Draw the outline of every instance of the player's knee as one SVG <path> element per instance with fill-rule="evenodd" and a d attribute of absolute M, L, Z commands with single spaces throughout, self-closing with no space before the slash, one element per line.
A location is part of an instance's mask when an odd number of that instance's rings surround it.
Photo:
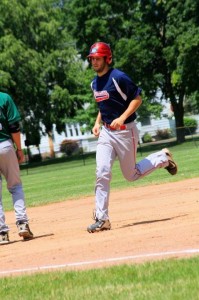
<path fill-rule="evenodd" d="M 135 172 L 127 173 L 123 173 L 124 178 L 128 181 L 130 182 L 135 181 L 138 179 L 139 179 L 140 175 L 140 172 L 139 174 L 138 170 L 133 171 Z"/>
<path fill-rule="evenodd" d="M 111 171 L 109 167 L 105 165 L 98 167 L 96 173 L 97 178 L 103 178 L 109 180 L 111 177 Z"/>
<path fill-rule="evenodd" d="M 19 181 L 20 182 L 15 182 L 7 186 L 8 190 L 11 194 L 21 192 L 23 190 L 21 182 Z"/>
<path fill-rule="evenodd" d="M 133 178 L 132 175 L 133 174 L 129 174 L 127 175 L 128 174 L 123 174 L 124 178 L 128 181 L 130 182 L 135 180 Z"/>

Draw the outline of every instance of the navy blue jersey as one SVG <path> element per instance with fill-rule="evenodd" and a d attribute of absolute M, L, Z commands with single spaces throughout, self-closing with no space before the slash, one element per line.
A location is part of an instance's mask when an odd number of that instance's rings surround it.
<path fill-rule="evenodd" d="M 123 72 L 117 69 L 111 68 L 107 73 L 100 77 L 98 76 L 95 77 L 91 84 L 91 87 L 93 91 L 94 97 L 97 103 L 102 117 L 102 121 L 108 124 L 111 124 L 113 120 L 121 116 L 128 107 L 131 101 L 137 97 L 141 93 L 141 89 L 135 85 L 131 79 Z M 136 113 L 134 113 L 126 119 L 125 123 L 129 123 L 136 119 Z"/>

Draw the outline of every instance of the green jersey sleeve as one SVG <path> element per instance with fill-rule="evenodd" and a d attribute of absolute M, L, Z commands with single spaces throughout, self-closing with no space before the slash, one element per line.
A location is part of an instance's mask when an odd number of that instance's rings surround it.
<path fill-rule="evenodd" d="M 20 115 L 16 106 L 12 98 L 6 93 L 4 93 L 0 92 L 0 142 L 4 141 L 11 138 L 11 135 L 9 126 L 15 123 L 15 122 L 19 122 L 21 119 Z"/>
<path fill-rule="evenodd" d="M 21 120 L 21 118 L 18 110 L 14 102 L 10 96 L 8 94 L 7 96 L 6 102 L 7 114 L 7 120 L 9 124 L 12 124 Z"/>

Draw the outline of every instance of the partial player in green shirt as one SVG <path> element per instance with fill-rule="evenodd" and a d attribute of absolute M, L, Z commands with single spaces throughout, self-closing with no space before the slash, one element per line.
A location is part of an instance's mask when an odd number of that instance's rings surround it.
<path fill-rule="evenodd" d="M 18 230 L 19 236 L 23 237 L 24 240 L 33 239 L 33 234 L 30 230 L 28 218 L 26 210 L 24 194 L 22 184 L 20 177 L 20 173 L 19 164 L 24 161 L 24 155 L 21 147 L 20 126 L 19 122 L 21 118 L 17 108 L 11 96 L 6 93 L 0 92 L 0 171 L 1 169 L 0 176 L 0 244 L 4 244 L 9 243 L 9 228 L 5 221 L 5 216 L 3 208 L 2 197 L 2 179 L 1 174 L 5 177 L 7 183 L 7 187 L 12 196 L 13 204 L 15 213 L 16 223 Z"/>

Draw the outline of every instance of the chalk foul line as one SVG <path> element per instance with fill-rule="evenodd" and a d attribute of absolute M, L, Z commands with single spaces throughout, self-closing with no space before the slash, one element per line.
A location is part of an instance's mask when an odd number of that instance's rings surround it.
<path fill-rule="evenodd" d="M 48 265 L 32 267 L 28 268 L 16 269 L 10 270 L 0 271 L 0 275 L 10 275 L 18 273 L 22 273 L 38 271 L 56 269 L 71 267 L 97 264 L 102 263 L 115 262 L 120 261 L 133 260 L 143 258 L 149 258 L 161 256 L 162 257 L 174 255 L 175 255 L 195 254 L 199 253 L 199 249 L 189 249 L 185 250 L 169 251 L 164 252 L 152 253 L 140 254 L 136 255 L 119 257 L 111 258 L 106 258 L 97 260 L 85 261 L 84 261 L 69 263 L 54 265 Z"/>

